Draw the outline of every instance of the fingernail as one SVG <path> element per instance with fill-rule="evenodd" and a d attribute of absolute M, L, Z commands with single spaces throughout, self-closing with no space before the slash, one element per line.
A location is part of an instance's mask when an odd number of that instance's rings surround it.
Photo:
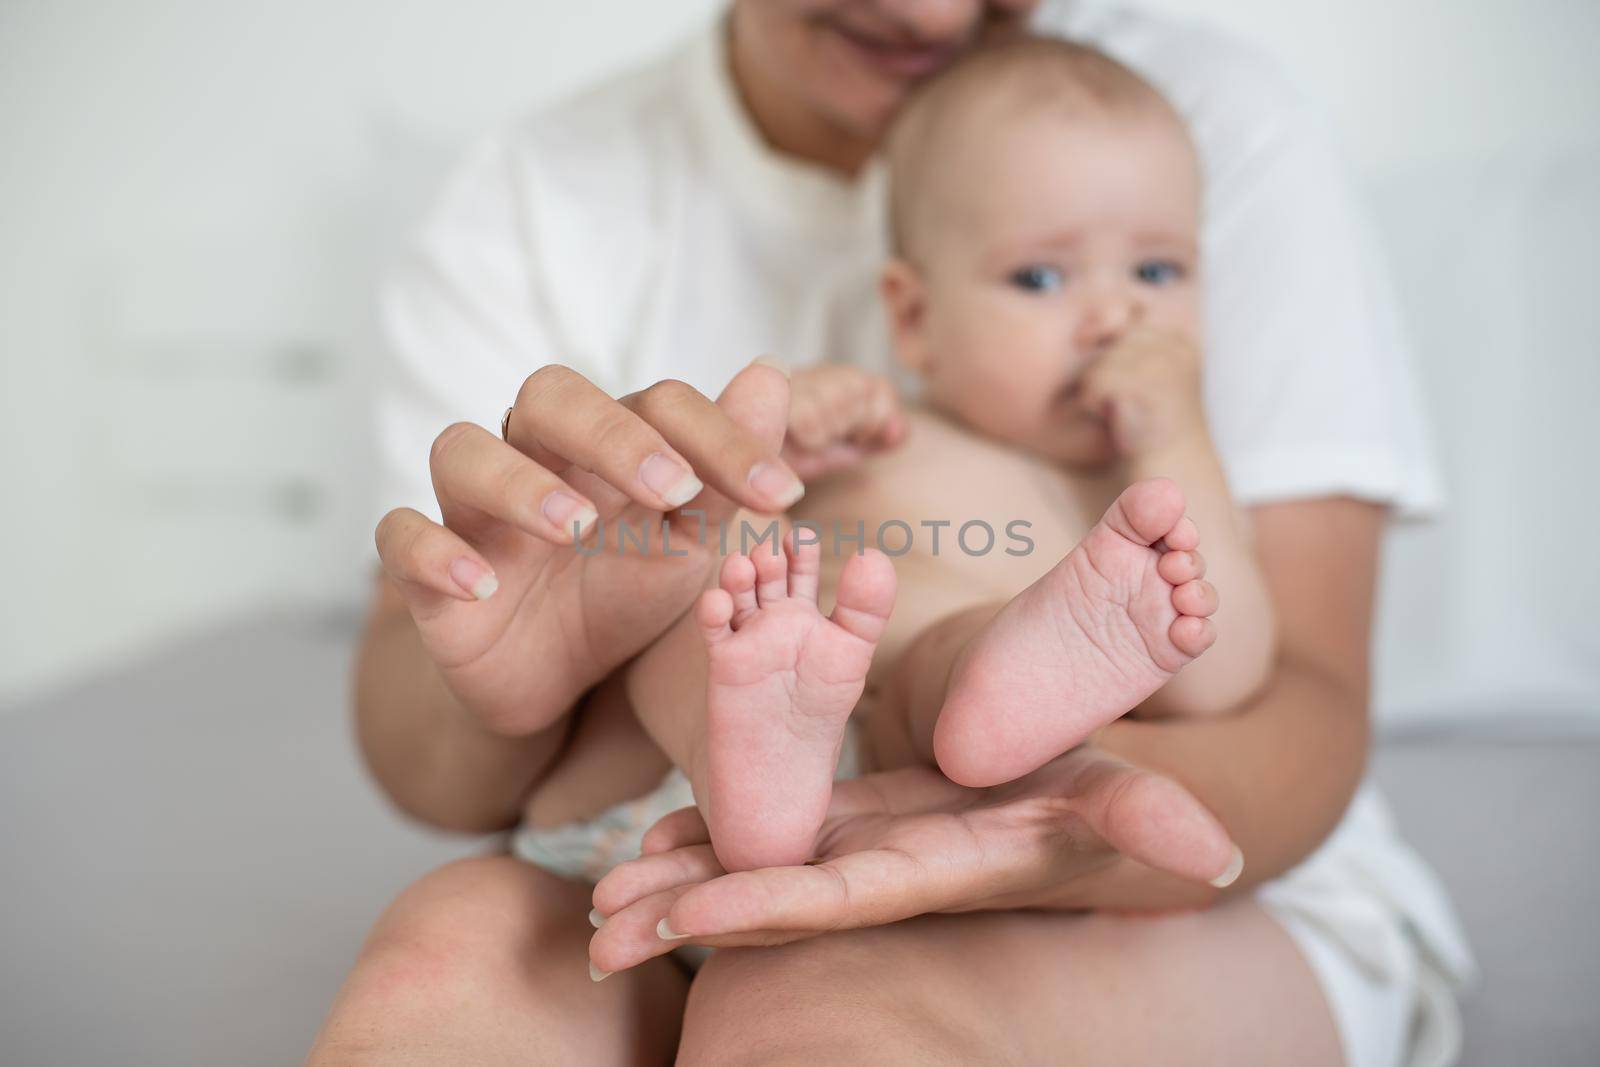
<path fill-rule="evenodd" d="M 791 377 L 791 372 L 787 363 L 771 355 L 763 355 L 753 360 L 753 365 L 760 365 L 769 367 L 779 371 L 787 378 Z"/>
<path fill-rule="evenodd" d="M 588 918 L 592 926 L 596 929 L 601 928 L 606 921 L 606 917 L 599 912 L 598 909 L 591 909 L 589 913 Z"/>
<path fill-rule="evenodd" d="M 459 587 L 481 601 L 490 598 L 498 589 L 498 581 L 493 573 L 472 559 L 464 557 L 455 560 L 449 567 L 450 577 Z"/>
<path fill-rule="evenodd" d="M 642 482 L 660 496 L 670 507 L 678 507 L 693 499 L 703 488 L 703 483 L 689 470 L 679 462 L 660 452 L 650 455 L 641 465 L 639 475 Z"/>
<path fill-rule="evenodd" d="M 683 934 L 675 933 L 669 925 L 667 919 L 664 918 L 657 923 L 656 932 L 659 938 L 666 941 L 684 939 L 689 937 L 689 934 Z"/>
<path fill-rule="evenodd" d="M 591 960 L 589 963 L 589 976 L 593 982 L 598 983 L 602 981 L 613 973 L 599 969 Z"/>
<path fill-rule="evenodd" d="M 574 534 L 575 539 L 580 537 L 598 516 L 595 509 L 569 493 L 558 490 L 547 495 L 541 506 L 542 513 L 553 525 L 565 532 Z"/>
<path fill-rule="evenodd" d="M 1218 876 L 1210 880 L 1210 884 L 1217 888 L 1225 888 L 1234 883 L 1241 875 L 1244 865 L 1244 858 L 1241 850 L 1236 845 L 1233 850 L 1233 856 L 1225 870 Z"/>
<path fill-rule="evenodd" d="M 751 469 L 748 478 L 749 484 L 761 494 L 781 507 L 787 508 L 803 496 L 805 491 L 804 486 L 796 476 L 778 465 L 763 461 Z"/>

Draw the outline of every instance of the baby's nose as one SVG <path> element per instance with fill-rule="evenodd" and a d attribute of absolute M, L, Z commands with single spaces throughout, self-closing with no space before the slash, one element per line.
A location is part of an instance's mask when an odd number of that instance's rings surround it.
<path fill-rule="evenodd" d="M 1124 292 L 1100 293 L 1088 303 L 1080 323 L 1079 348 L 1087 354 L 1097 356 L 1122 339 L 1137 323 L 1143 315 L 1143 307 L 1133 294 Z"/>

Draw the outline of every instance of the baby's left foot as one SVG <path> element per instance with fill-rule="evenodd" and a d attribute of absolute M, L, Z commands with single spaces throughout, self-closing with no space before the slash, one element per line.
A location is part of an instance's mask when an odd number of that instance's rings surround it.
<path fill-rule="evenodd" d="M 845 726 L 861 695 L 876 645 L 884 630 L 893 605 L 896 581 L 891 563 L 873 550 L 848 561 L 841 574 L 835 610 L 825 619 L 818 609 L 820 549 L 814 542 L 796 547 L 791 537 L 780 554 L 758 549 L 754 556 L 733 555 L 724 563 L 719 587 L 702 595 L 696 611 L 708 651 L 707 732 L 707 821 L 717 858 L 728 871 L 800 864 L 809 859 L 829 802 Z"/>
<path fill-rule="evenodd" d="M 1185 515 L 1185 498 L 1176 483 L 1154 478 L 1127 487 L 1081 543 L 1044 576 L 1013 599 L 972 639 L 953 667 L 933 739 L 936 761 L 948 777 L 962 785 L 983 788 L 1022 777 L 1087 738 L 1093 731 L 1136 706 L 1214 642 L 1215 631 L 1207 617 L 1216 610 L 1216 591 L 1203 580 L 1203 562 L 1196 551 L 1199 534 Z"/>

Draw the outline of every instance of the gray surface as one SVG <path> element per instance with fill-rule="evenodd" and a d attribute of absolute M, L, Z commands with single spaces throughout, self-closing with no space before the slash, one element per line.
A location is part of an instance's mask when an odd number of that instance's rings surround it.
<path fill-rule="evenodd" d="M 346 710 L 351 621 L 284 615 L 226 626 L 125 672 L 0 716 L 0 1062 L 11 1064 L 277 1065 L 298 1062 L 373 917 L 400 888 L 430 867 L 477 846 L 422 833 L 387 811 L 363 778 L 348 736 Z M 1389 743 L 1378 754 L 1376 770 L 1412 839 L 1450 884 L 1479 955 L 1485 978 L 1468 1002 L 1468 1064 L 1595 1064 L 1600 1043 L 1594 991 L 1600 988 L 1600 927 L 1596 878 L 1600 873 L 1600 746 L 1593 740 L 1493 743 L 1477 738 Z"/>
<path fill-rule="evenodd" d="M 1431 863 L 1449 889 L 1470 938 L 1482 975 L 1463 1003 L 1467 1034 L 1465 1062 L 1475 1067 L 1600 1065 L 1600 846 L 1600 743 L 1592 735 L 1561 740 L 1493 742 L 1480 736 L 1456 742 L 1440 738 L 1379 746 L 1374 770 L 1411 844 Z"/>

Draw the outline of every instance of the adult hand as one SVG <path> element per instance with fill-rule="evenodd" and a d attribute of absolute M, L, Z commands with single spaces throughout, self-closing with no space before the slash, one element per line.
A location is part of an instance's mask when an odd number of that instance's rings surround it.
<path fill-rule="evenodd" d="M 801 478 L 809 481 L 855 464 L 869 454 L 899 445 L 906 435 L 906 424 L 895 387 L 887 377 L 846 365 L 822 364 L 797 367 L 792 374 L 789 418 L 782 456 Z"/>
<path fill-rule="evenodd" d="M 457 698 L 493 731 L 509 736 L 530 734 L 557 719 L 583 691 L 658 636 L 692 603 L 715 563 L 716 537 L 705 530 L 743 505 L 762 512 L 779 512 L 802 494 L 802 484 L 777 455 L 785 427 L 789 389 L 782 366 L 758 361 L 738 374 L 715 403 L 682 382 L 667 380 L 617 400 L 565 366 L 545 366 L 525 380 L 507 420 L 507 441 L 471 423 L 452 424 L 435 441 L 429 463 L 444 525 L 405 507 L 388 513 L 377 527 L 376 540 L 385 571 L 402 593 L 427 650 Z M 649 531 L 648 551 L 617 549 L 619 524 Z M 605 549 L 589 555 L 575 550 L 575 530 L 592 552 L 596 519 L 604 526 Z M 670 529 L 670 555 L 661 544 L 664 519 Z"/>
<path fill-rule="evenodd" d="M 1188 791 L 1167 777 L 1142 771 L 1085 744 L 1018 781 L 981 791 L 955 785 L 933 768 L 909 768 L 836 783 L 830 814 L 817 840 L 818 860 L 803 866 L 726 873 L 716 861 L 703 820 L 693 807 L 667 815 L 646 834 L 642 858 L 617 866 L 595 888 L 593 900 L 603 923 L 590 943 L 590 960 L 599 973 L 628 968 L 687 943 L 715 946 L 774 945 L 836 930 L 890 923 L 925 913 L 1018 908 L 1078 908 L 1077 883 L 1105 871 L 1120 856 L 1201 885 L 1224 886 L 1237 879 L 1244 861 L 1221 825 Z"/>

